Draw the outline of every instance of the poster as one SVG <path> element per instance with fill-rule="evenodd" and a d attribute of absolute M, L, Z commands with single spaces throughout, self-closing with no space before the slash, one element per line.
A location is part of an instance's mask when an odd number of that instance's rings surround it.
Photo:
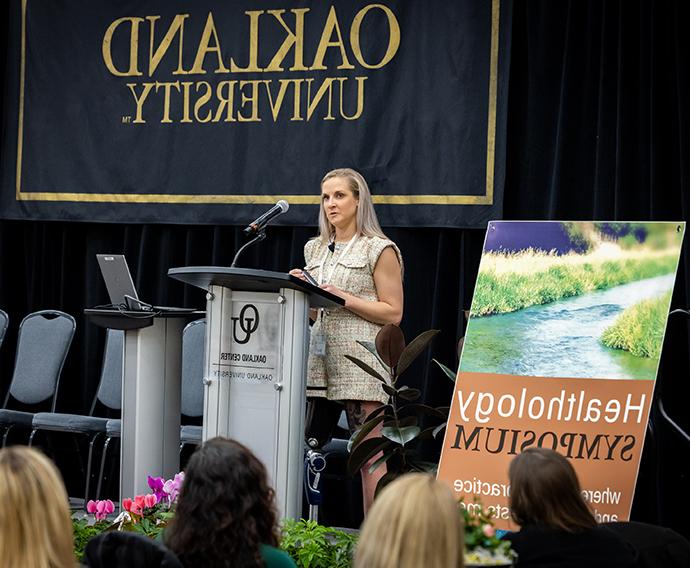
<path fill-rule="evenodd" d="M 503 222 L 489 222 L 444 443 L 438 476 L 450 484 L 467 507 L 477 507 L 475 500 L 493 511 L 499 528 L 516 529 L 510 523 L 508 469 L 511 459 L 530 446 L 550 447 L 570 459 L 580 479 L 584 495 L 599 522 L 628 520 L 630 511 L 685 227 L 685 223 L 578 222 Z"/>

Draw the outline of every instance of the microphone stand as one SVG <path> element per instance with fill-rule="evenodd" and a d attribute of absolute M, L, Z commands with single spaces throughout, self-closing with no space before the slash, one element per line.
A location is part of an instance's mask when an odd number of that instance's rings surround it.
<path fill-rule="evenodd" d="M 239 256 L 244 250 L 252 244 L 256 242 L 260 242 L 266 238 L 265 228 L 261 228 L 258 232 L 255 237 L 246 243 L 239 249 L 235 255 L 231 265 L 231 269 L 235 267 Z"/>

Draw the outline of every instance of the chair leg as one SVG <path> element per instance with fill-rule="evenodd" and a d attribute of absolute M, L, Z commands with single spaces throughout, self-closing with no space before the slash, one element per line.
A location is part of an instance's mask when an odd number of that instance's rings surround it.
<path fill-rule="evenodd" d="M 31 433 L 28 440 L 28 446 L 31 447 L 33 443 L 33 440 L 35 436 L 38 431 L 37 429 L 32 429 Z"/>
<path fill-rule="evenodd" d="M 97 487 L 96 492 L 96 500 L 100 499 L 103 480 L 104 478 L 104 471 L 108 448 L 111 440 L 113 439 L 109 436 L 107 436 L 104 442 L 102 450 L 101 462 L 99 470 L 99 475 Z"/>
<path fill-rule="evenodd" d="M 100 436 L 101 432 L 97 432 L 91 439 L 89 445 L 89 451 L 87 461 L 86 471 L 85 492 L 84 506 L 85 508 L 88 501 L 90 485 L 91 471 L 91 467 L 93 451 L 94 443 L 99 436 Z"/>
<path fill-rule="evenodd" d="M 8 436 L 13 426 L 13 424 L 9 424 L 11 425 L 6 426 L 4 430 L 2 446 L 3 448 L 6 447 Z"/>

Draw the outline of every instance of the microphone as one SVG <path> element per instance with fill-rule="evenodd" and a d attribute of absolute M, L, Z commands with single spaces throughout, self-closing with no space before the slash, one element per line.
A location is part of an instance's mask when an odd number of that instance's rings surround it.
<path fill-rule="evenodd" d="M 328 248 L 332 254 L 335 250 L 335 240 L 331 240 L 328 245 Z"/>
<path fill-rule="evenodd" d="M 279 215 L 288 211 L 289 207 L 289 203 L 284 200 L 279 200 L 272 208 L 249 224 L 244 230 L 244 233 L 248 236 L 256 234 L 263 230 L 269 223 L 273 219 Z"/>

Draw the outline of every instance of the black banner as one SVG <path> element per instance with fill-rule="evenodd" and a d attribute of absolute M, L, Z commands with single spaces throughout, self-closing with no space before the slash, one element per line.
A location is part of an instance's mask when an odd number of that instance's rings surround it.
<path fill-rule="evenodd" d="M 369 181 L 383 226 L 484 226 L 487 220 L 502 217 L 511 2 L 496 0 L 410 0 L 373 2 L 345 0 L 327 2 L 183 0 L 12 0 L 4 96 L 0 217 L 127 222 L 242 224 L 282 198 L 292 205 L 280 224 L 315 225 L 320 178 L 334 167 L 355 167 Z"/>

